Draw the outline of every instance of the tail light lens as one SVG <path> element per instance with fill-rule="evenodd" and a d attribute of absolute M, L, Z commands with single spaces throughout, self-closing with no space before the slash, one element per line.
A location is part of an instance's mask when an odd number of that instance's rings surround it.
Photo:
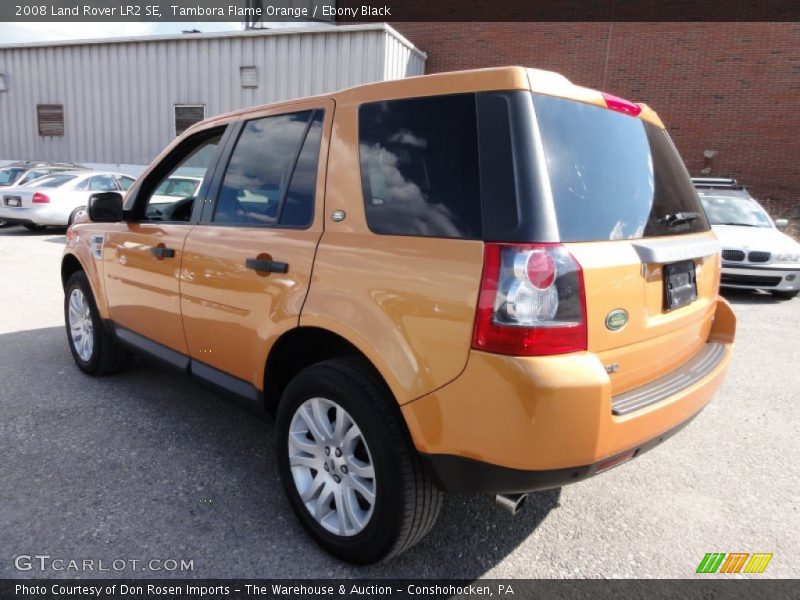
<path fill-rule="evenodd" d="M 550 355 L 585 350 L 587 346 L 585 299 L 582 268 L 564 247 L 558 244 L 508 244 L 486 243 L 485 248 L 483 273 L 473 338 L 472 348 L 489 352 L 521 356 Z"/>
<path fill-rule="evenodd" d="M 32 198 L 32 202 L 35 203 L 48 203 L 50 202 L 50 198 L 46 195 L 40 192 L 35 192 Z"/>

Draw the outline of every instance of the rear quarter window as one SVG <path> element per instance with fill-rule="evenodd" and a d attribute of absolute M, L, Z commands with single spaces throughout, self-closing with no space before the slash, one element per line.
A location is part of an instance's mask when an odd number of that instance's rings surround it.
<path fill-rule="evenodd" d="M 596 106 L 549 96 L 534 94 L 534 107 L 541 135 L 557 218 L 560 240 L 565 241 L 589 241 L 631 239 L 707 231 L 709 226 L 688 174 L 678 153 L 665 131 L 643 120 Z M 674 219 L 678 215 L 696 215 L 690 220 Z"/>
<path fill-rule="evenodd" d="M 359 141 L 362 185 L 367 223 L 371 231 L 382 234 L 474 239 L 480 239 L 482 234 L 476 106 L 474 93 L 377 102 L 362 105 L 359 109 Z"/>

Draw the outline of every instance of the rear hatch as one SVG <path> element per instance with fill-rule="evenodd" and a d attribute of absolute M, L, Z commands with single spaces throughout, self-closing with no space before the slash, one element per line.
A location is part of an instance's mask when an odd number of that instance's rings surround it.
<path fill-rule="evenodd" d="M 610 375 L 615 395 L 650 382 L 687 362 L 704 347 L 713 319 L 719 279 L 719 249 L 686 170 L 666 131 L 656 124 L 633 115 L 641 109 L 622 100 L 617 110 L 534 92 L 533 103 L 548 174 L 559 238 L 583 269 L 586 299 L 588 350 L 598 354 Z"/>

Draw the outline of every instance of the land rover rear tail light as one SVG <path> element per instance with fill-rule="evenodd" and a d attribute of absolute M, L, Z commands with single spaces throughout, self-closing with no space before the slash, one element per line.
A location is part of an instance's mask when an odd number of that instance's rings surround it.
<path fill-rule="evenodd" d="M 585 298 L 582 268 L 561 244 L 509 244 L 487 243 L 485 247 L 484 267 L 473 338 L 473 349 L 496 353 L 525 356 L 559 354 L 584 350 L 587 344 Z"/>

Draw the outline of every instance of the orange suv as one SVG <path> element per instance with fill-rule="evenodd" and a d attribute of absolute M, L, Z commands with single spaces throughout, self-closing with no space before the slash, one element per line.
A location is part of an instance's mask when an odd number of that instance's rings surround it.
<path fill-rule="evenodd" d="M 333 94 L 245 110 L 201 122 L 176 140 L 122 197 L 114 192 L 93 195 L 88 207 L 89 221 L 69 229 L 62 267 L 68 340 L 78 367 L 96 376 L 124 370 L 136 351 L 170 364 L 276 418 L 276 457 L 289 504 L 312 537 L 335 557 L 365 564 L 399 554 L 422 538 L 435 523 L 444 490 L 491 494 L 513 513 L 529 492 L 578 481 L 631 459 L 663 441 L 699 413 L 719 386 L 733 347 L 736 317 L 719 294 L 720 250 L 681 160 L 657 115 L 648 107 L 575 85 L 556 73 L 522 68 L 498 68 L 436 75 L 365 85 Z M 186 197 L 158 194 L 162 182 L 179 175 L 202 180 Z"/>

